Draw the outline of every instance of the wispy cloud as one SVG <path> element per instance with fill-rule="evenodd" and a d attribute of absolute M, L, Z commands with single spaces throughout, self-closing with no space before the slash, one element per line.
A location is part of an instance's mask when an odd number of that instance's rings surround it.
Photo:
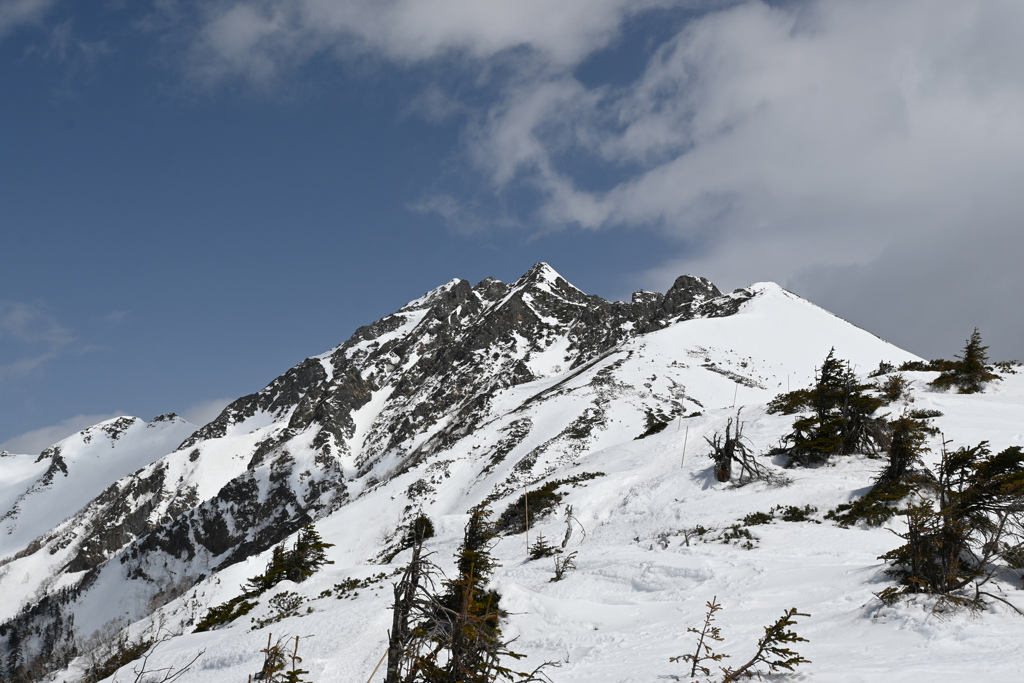
<path fill-rule="evenodd" d="M 58 0 L 0 0 L 0 40 L 17 27 L 28 24 L 35 24 L 41 21 L 48 11 L 56 4 Z"/>
<path fill-rule="evenodd" d="M 211 3 L 201 12 L 200 28 L 191 41 L 190 74 L 210 85 L 238 77 L 262 85 L 319 54 L 335 54 L 342 58 L 357 55 L 374 54 L 400 64 L 412 64 L 456 53 L 470 60 L 484 60 L 517 51 L 528 51 L 545 63 L 563 67 L 572 65 L 615 38 L 624 18 L 654 7 L 684 4 L 677 0 L 564 0 L 554 3 L 543 0 L 500 0 L 485 3 L 474 0 L 253 0 Z"/>
<path fill-rule="evenodd" d="M 27 375 L 45 363 L 68 351 L 75 340 L 75 336 L 54 317 L 39 306 L 18 302 L 0 301 L 0 340 L 9 358 L 0 364 L 0 380 Z"/>
<path fill-rule="evenodd" d="M 105 315 L 98 317 L 98 320 L 111 324 L 116 325 L 122 324 L 129 315 L 129 311 L 121 310 L 113 310 Z"/>
<path fill-rule="evenodd" d="M 508 88 L 468 139 L 469 158 L 489 179 L 496 198 L 527 186 L 541 196 L 535 224 L 552 228 L 611 229 L 646 225 L 679 242 L 680 256 L 647 273 L 645 285 L 664 285 L 682 270 L 704 274 L 732 287 L 767 278 L 786 283 L 922 353 L 937 355 L 937 323 L 913 331 L 906 323 L 913 301 L 989 301 L 999 292 L 1024 291 L 1024 272 L 1019 268 L 994 269 L 990 261 L 1024 261 L 1019 219 L 1024 212 L 1024 126 L 1024 47 L 1012 27 L 1024 25 L 1024 4 L 1007 2 L 858 0 L 854 2 L 800 2 L 777 8 L 755 1 L 708 14 L 692 22 L 654 53 L 641 78 L 625 87 L 587 87 L 568 72 L 551 72 Z M 955 313 L 931 312 L 968 331 L 974 323 L 1000 330 L 1002 338 L 1022 338 L 1024 326 L 985 306 L 966 306 Z M 619 178 L 610 187 L 588 188 L 585 168 L 601 168 Z M 446 214 L 459 215 L 449 201 Z"/>

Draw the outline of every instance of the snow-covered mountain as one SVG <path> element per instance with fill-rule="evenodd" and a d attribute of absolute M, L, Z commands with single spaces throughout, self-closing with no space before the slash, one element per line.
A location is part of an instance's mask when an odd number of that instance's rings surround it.
<path fill-rule="evenodd" d="M 396 531 L 421 511 L 436 522 L 438 555 L 451 556 L 469 508 L 486 498 L 499 512 L 527 486 L 583 472 L 602 473 L 566 493 L 587 533 L 572 578 L 547 589 L 547 566 L 523 562 L 522 540 L 509 536 L 496 549 L 505 566 L 495 578 L 513 614 L 511 629 L 523 635 L 516 648 L 542 660 L 570 656 L 555 680 L 645 680 L 685 673 L 666 663 L 712 594 L 737 596 L 730 605 L 761 625 L 796 599 L 827 605 L 822 637 L 865 627 L 864 606 L 877 580 L 877 555 L 891 547 L 891 534 L 807 524 L 767 528 L 755 551 L 728 544 L 680 545 L 684 527 L 722 528 L 753 510 L 784 504 L 832 508 L 868 484 L 877 465 L 866 459 L 801 474 L 790 488 L 729 490 L 708 477 L 705 441 L 741 409 L 748 436 L 762 453 L 777 442 L 792 420 L 764 414 L 763 405 L 782 391 L 808 385 L 830 348 L 862 375 L 883 361 L 897 365 L 916 358 L 769 282 L 724 295 L 706 279 L 681 276 L 666 294 L 639 292 L 626 304 L 586 295 L 541 263 L 515 282 L 453 280 L 367 327 L 333 350 L 302 362 L 257 393 L 235 401 L 201 429 L 172 415 L 145 422 L 127 417 L 92 427 L 34 456 L 0 456 L 0 635 L 6 670 L 71 666 L 57 680 L 78 680 L 86 651 L 101 636 L 127 627 L 133 638 L 156 626 L 183 634 L 164 645 L 163 658 L 205 648 L 207 653 L 183 681 L 241 680 L 258 669 L 260 632 L 248 632 L 249 621 L 213 633 L 187 634 L 208 606 L 237 595 L 239 584 L 262 569 L 269 549 L 313 520 L 332 548 L 334 565 L 297 587 L 311 612 L 275 627 L 294 634 L 316 633 L 306 664 L 317 682 L 367 680 L 387 635 L 388 582 L 352 601 L 331 599 L 332 584 L 390 571 L 404 561 Z M 1005 429 L 1022 411 L 1024 388 L 1008 378 L 1000 404 L 1006 419 L 987 430 L 950 417 L 946 435 L 975 430 L 998 446 L 1021 440 Z M 951 415 L 970 410 L 963 397 L 928 394 L 918 400 Z M 539 519 L 537 529 L 555 537 L 559 521 Z M 809 567 L 822 574 L 811 586 L 796 587 Z"/>

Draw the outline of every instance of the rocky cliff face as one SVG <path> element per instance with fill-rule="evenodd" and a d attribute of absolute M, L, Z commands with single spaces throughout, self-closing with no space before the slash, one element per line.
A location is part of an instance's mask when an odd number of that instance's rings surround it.
<path fill-rule="evenodd" d="M 0 590 L 30 574 L 34 593 L 18 610 L 13 605 L 0 618 L 10 620 L 0 633 L 8 674 L 45 661 L 56 663 L 73 652 L 72 639 L 115 618 L 133 620 L 162 599 L 173 597 L 172 582 L 180 592 L 205 575 L 273 546 L 307 522 L 338 509 L 381 483 L 403 475 L 411 477 L 405 513 L 431 496 L 431 477 L 446 476 L 453 460 L 472 460 L 477 476 L 493 478 L 492 495 L 498 497 L 593 446 L 608 427 L 607 406 L 628 397 L 636 403 L 637 426 L 702 408 L 701 402 L 669 374 L 634 387 L 615 375 L 618 368 L 642 348 L 624 346 L 644 335 L 693 319 L 731 316 L 755 294 L 744 289 L 725 296 L 707 279 L 681 276 L 667 293 L 637 292 L 630 302 L 609 302 L 578 290 L 545 264 L 538 264 L 511 285 L 489 278 L 477 284 L 455 279 L 364 328 L 330 352 L 301 362 L 259 392 L 236 400 L 211 422 L 167 450 L 154 442 L 138 470 L 117 479 L 65 520 L 0 557 Z M 131 580 L 134 592 L 150 596 L 126 610 L 95 605 L 96 586 Z M 577 401 L 579 409 L 565 423 L 549 424 L 536 407 L 557 400 Z M 42 454 L 50 462 L 35 485 L 40 491 L 67 472 L 59 445 Z M 145 424 L 129 418 L 100 430 L 109 439 Z M 522 445 L 531 433 L 539 443 L 528 448 Z"/>

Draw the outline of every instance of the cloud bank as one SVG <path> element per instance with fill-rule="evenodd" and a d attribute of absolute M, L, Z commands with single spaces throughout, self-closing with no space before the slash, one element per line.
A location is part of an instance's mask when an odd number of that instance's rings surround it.
<path fill-rule="evenodd" d="M 532 231 L 656 230 L 669 244 L 635 280 L 640 287 L 663 288 L 681 271 L 707 275 L 726 287 L 773 279 L 922 355 L 951 354 L 976 324 L 998 339 L 996 355 L 1024 355 L 1024 323 L 1004 308 L 1024 286 L 1024 240 L 1020 239 L 1024 169 L 1024 5 L 1017 0 L 748 0 L 560 0 L 155 0 L 143 27 L 164 34 L 155 42 L 176 52 L 187 82 L 216 94 L 239 84 L 270 93 L 330 62 L 361 67 L 371 62 L 416 75 L 422 87 L 408 94 L 409 108 L 433 123 L 459 121 L 462 139 L 447 172 L 409 208 L 436 215 L 463 234 L 525 225 Z M 54 3 L 48 0 L 0 0 L 0 33 L 41 18 Z M 640 63 L 625 82 L 585 68 L 592 59 L 617 52 Z M 622 47 L 644 17 L 667 19 L 640 53 Z"/>
<path fill-rule="evenodd" d="M 457 53 L 470 60 L 486 60 L 510 51 L 531 51 L 536 59 L 550 68 L 569 68 L 616 37 L 624 18 L 655 8 L 684 4 L 674 0 L 525 0 L 260 0 L 243 2 L 214 3 L 203 10 L 199 28 L 191 42 L 192 74 L 209 83 L 237 76 L 256 82 L 265 82 L 321 53 L 333 53 L 342 59 L 368 53 L 407 65 Z"/>
<path fill-rule="evenodd" d="M 662 286 L 682 270 L 706 274 L 732 287 L 763 278 L 779 281 L 927 355 L 942 352 L 930 344 L 943 319 L 956 318 L 960 339 L 971 332 L 964 315 L 951 315 L 951 306 L 973 307 L 975 324 L 997 328 L 1000 338 L 1023 337 L 1021 325 L 977 302 L 1024 289 L 1019 263 L 1024 254 L 1019 217 L 1024 208 L 1024 67 L 1024 4 L 1010 0 L 841 0 L 783 3 L 689 3 L 703 12 L 654 49 L 638 78 L 629 84 L 585 83 L 576 75 L 582 61 L 613 44 L 629 18 L 682 3 L 603 0 L 480 2 L 476 0 L 297 0 L 286 2 L 235 2 L 209 11 L 192 44 L 190 69 L 208 84 L 239 78 L 265 83 L 317 54 L 370 54 L 403 66 L 456 57 L 467 71 L 500 60 L 513 63 L 494 84 L 496 96 L 466 113 L 462 154 L 493 199 L 528 190 L 539 200 L 520 222 L 541 230 L 653 228 L 680 245 L 678 255 L 637 276 L 643 285 Z M 419 202 L 463 230 L 467 214 L 479 225 L 481 199 L 449 189 Z M 924 334 L 899 333 L 917 305 L 935 319 Z M 595 187 L 586 170 L 596 168 L 613 181 Z M 432 98 L 447 102 L 430 83 Z M 995 259 L 1007 269 L 985 267 Z"/>

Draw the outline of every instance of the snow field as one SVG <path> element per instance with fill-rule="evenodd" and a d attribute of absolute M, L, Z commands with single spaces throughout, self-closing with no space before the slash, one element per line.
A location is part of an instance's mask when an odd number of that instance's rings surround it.
<path fill-rule="evenodd" d="M 865 456 L 842 457 L 834 466 L 786 472 L 792 484 L 776 489 L 757 483 L 739 489 L 713 480 L 706 440 L 739 414 L 754 451 L 762 454 L 789 431 L 793 417 L 765 415 L 763 404 L 780 392 L 808 385 L 831 347 L 863 376 L 884 360 L 897 364 L 916 358 L 773 285 L 760 283 L 736 316 L 686 321 L 632 340 L 590 366 L 569 371 L 559 367 L 565 339 L 558 337 L 528 360 L 542 379 L 505 390 L 490 402 L 490 414 L 479 429 L 395 477 L 401 453 L 376 454 L 371 474 L 384 482 L 347 481 L 353 499 L 316 523 L 335 562 L 302 584 L 282 583 L 261 597 L 259 608 L 230 626 L 210 633 L 189 634 L 185 621 L 238 594 L 243 581 L 263 571 L 269 551 L 209 577 L 153 617 L 178 636 L 161 646 L 151 661 L 154 666 L 180 665 L 204 649 L 206 653 L 180 682 L 242 681 L 260 668 L 267 634 L 301 636 L 300 655 L 316 683 L 366 682 L 384 651 L 391 615 L 391 578 L 341 600 L 322 593 L 349 578 L 361 579 L 403 568 L 407 551 L 387 565 L 372 564 L 411 510 L 422 509 L 434 522 L 437 535 L 426 544 L 441 568 L 450 572 L 469 508 L 500 490 L 506 493 L 492 505 L 496 517 L 528 486 L 585 472 L 604 472 L 604 476 L 561 490 L 587 534 L 576 528 L 565 552 L 576 552 L 576 569 L 554 584 L 551 559 L 526 562 L 526 536 L 501 537 L 493 551 L 501 566 L 492 578 L 510 615 L 505 629 L 527 670 L 547 660 L 563 663 L 549 673 L 556 683 L 625 683 L 684 679 L 689 667 L 668 658 L 693 651 L 695 640 L 685 629 L 702 624 L 706 602 L 716 596 L 723 607 L 717 622 L 727 640 L 715 649 L 732 655 L 726 664 L 738 666 L 752 655 L 759 637 L 790 606 L 805 612 L 795 630 L 810 641 L 794 648 L 811 661 L 792 678 L 827 682 L 1024 680 L 1024 669 L 1014 654 L 1024 630 L 1024 619 L 999 603 L 983 614 L 933 615 L 928 600 L 885 608 L 872 595 L 890 584 L 878 556 L 900 544 L 892 529 L 840 528 L 822 518 L 826 511 L 866 491 L 883 463 Z M 938 394 L 924 390 L 933 373 L 906 373 L 915 383 L 913 407 L 942 410 L 935 423 L 954 447 L 990 440 L 995 451 L 1024 439 L 1024 376 L 1011 376 L 981 396 Z M 245 467 L 245 454 L 282 421 L 202 445 L 200 463 L 218 483 Z M 754 538 L 723 542 L 722 535 L 748 515 L 790 505 L 817 507 L 810 521 L 744 526 Z M 387 386 L 356 414 L 351 456 L 357 464 L 387 398 Z M 302 614 L 253 632 L 249 621 L 270 616 L 269 599 L 288 590 L 303 596 Z M 557 545 L 566 530 L 561 510 L 535 520 L 530 532 Z M 129 603 L 126 620 L 143 609 L 112 580 L 94 600 Z M 411 334 L 432 293 L 402 309 L 406 324 L 387 336 Z M 499 461 L 489 462 L 498 444 L 527 419 L 529 430 Z M 641 440 L 649 412 L 671 418 L 665 430 Z M 204 478 L 180 452 L 172 457 L 185 474 Z M 1002 584 L 1007 599 L 1024 608 L 1020 586 Z M 422 478 L 433 489 L 412 499 L 409 486 Z M 289 448 L 310 449 L 310 433 L 290 441 Z M 136 635 L 156 623 L 150 619 L 131 627 Z M 525 340 L 516 342 L 513 353 L 525 352 Z M 313 455 L 293 452 L 299 463 Z M 57 680 L 75 681 L 73 670 Z"/>
<path fill-rule="evenodd" d="M 757 539 L 752 550 L 713 538 L 751 512 L 765 512 L 778 505 L 815 506 L 814 519 L 867 487 L 883 463 L 860 455 L 842 459 L 834 466 L 789 472 L 793 484 L 778 489 L 755 483 L 739 489 L 714 481 L 702 437 L 718 430 L 735 411 L 727 407 L 681 421 L 684 428 L 592 452 L 556 474 L 561 477 L 589 470 L 606 474 L 579 487 L 562 488 L 587 534 L 575 531 L 566 551 L 576 551 L 577 569 L 555 584 L 550 559 L 527 562 L 525 536 L 502 537 L 493 550 L 501 565 L 493 580 L 510 615 L 504 634 L 518 638 L 512 649 L 527 655 L 520 668 L 529 669 L 548 659 L 562 664 L 549 673 L 557 683 L 686 680 L 687 667 L 668 658 L 692 651 L 696 640 L 685 629 L 702 623 L 706 602 L 716 596 L 723 607 L 717 621 L 726 640 L 715 650 L 732 655 L 726 664 L 738 665 L 750 657 L 763 630 L 791 606 L 812 616 L 799 618 L 795 631 L 810 641 L 795 648 L 813 663 L 801 666 L 793 679 L 835 682 L 904 681 L 1024 680 L 1024 666 L 1015 654 L 1024 631 L 1024 619 L 998 603 L 983 613 L 932 614 L 928 600 L 884 608 L 872 595 L 889 584 L 878 556 L 899 544 L 889 529 L 840 528 L 829 522 L 775 522 L 747 527 Z M 205 647 L 207 653 L 181 681 L 239 681 L 258 669 L 268 633 L 308 636 L 299 643 L 304 666 L 318 683 L 365 681 L 383 653 L 390 621 L 390 579 L 352 599 L 316 598 L 319 592 L 348 577 L 362 578 L 402 567 L 406 552 L 384 567 L 364 563 L 398 515 L 393 510 L 411 474 L 371 491 L 317 525 L 325 539 L 336 544 L 328 553 L 337 562 L 301 585 L 281 584 L 263 598 L 288 589 L 306 596 L 313 613 L 250 633 L 246 619 L 218 632 L 182 636 L 167 644 L 154 662 L 187 661 L 188 655 Z M 468 487 L 466 472 L 455 472 L 440 486 L 436 507 L 429 510 L 439 532 L 427 545 L 443 569 L 450 571 L 466 515 L 454 512 L 475 502 L 484 483 Z M 947 413 L 935 421 L 946 433 L 972 433 L 974 417 L 992 398 L 916 392 L 914 406 L 940 401 Z M 766 415 L 754 406 L 744 408 L 747 435 L 759 448 L 785 432 L 792 418 Z M 213 603 L 229 598 L 242 580 L 262 570 L 259 558 L 222 573 Z M 556 545 L 565 531 L 558 513 L 538 520 L 530 530 L 531 542 L 540 533 Z M 994 444 L 1021 441 L 1010 409 L 1005 422 L 992 422 L 987 435 Z M 1004 396 L 1024 396 L 1024 380 L 1009 376 L 1002 389 Z M 685 545 L 683 530 L 699 525 L 712 530 Z M 1024 609 L 1019 586 L 1002 585 L 1007 598 Z M 496 516 L 513 499 L 512 495 L 494 505 Z M 688 455 L 679 465 L 685 436 Z"/>

